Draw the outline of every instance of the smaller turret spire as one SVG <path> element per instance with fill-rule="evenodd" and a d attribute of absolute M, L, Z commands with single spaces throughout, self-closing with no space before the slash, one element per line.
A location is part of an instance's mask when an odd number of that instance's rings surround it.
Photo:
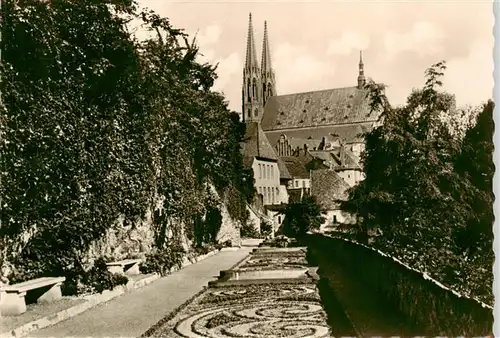
<path fill-rule="evenodd" d="M 365 87 L 366 81 L 364 74 L 364 66 L 362 58 L 362 51 L 360 51 L 359 69 L 358 82 L 358 88 L 361 89 Z"/>

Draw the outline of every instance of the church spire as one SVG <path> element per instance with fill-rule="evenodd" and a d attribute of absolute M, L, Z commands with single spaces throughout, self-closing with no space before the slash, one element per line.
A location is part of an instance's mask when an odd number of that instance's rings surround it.
<path fill-rule="evenodd" d="M 246 57 L 245 64 L 243 70 L 242 102 L 243 121 L 248 121 L 259 122 L 262 116 L 263 110 L 262 84 L 261 73 L 258 62 L 253 31 L 252 16 L 250 12 L 249 18 L 247 42 Z"/>
<path fill-rule="evenodd" d="M 247 39 L 246 58 L 245 63 L 245 67 L 249 70 L 253 68 L 258 68 L 257 55 L 255 45 L 255 41 L 253 32 L 252 17 L 251 13 L 250 12 L 249 17 L 248 34 Z"/>
<path fill-rule="evenodd" d="M 264 23 L 264 34 L 262 52 L 261 68 L 262 72 L 262 82 L 263 102 L 264 106 L 269 97 L 276 95 L 275 82 L 275 77 L 271 62 L 271 51 L 270 51 L 268 34 L 267 25 L 267 20 Z"/>
<path fill-rule="evenodd" d="M 271 63 L 271 59 L 269 43 L 268 37 L 267 26 L 267 21 L 265 21 L 264 24 L 264 34 L 262 52 L 261 68 L 263 73 L 272 71 Z"/>
<path fill-rule="evenodd" d="M 359 69 L 358 82 L 358 88 L 361 89 L 365 87 L 366 81 L 364 74 L 364 66 L 362 58 L 362 51 L 360 51 Z"/>

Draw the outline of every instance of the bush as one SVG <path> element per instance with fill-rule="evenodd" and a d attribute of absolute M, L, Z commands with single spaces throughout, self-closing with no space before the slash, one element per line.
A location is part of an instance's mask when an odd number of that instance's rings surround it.
<path fill-rule="evenodd" d="M 271 223 L 264 221 L 262 221 L 261 226 L 261 235 L 264 237 L 266 237 L 271 235 L 273 231 L 273 227 Z"/>
<path fill-rule="evenodd" d="M 105 290 L 113 290 L 115 286 L 125 284 L 128 282 L 128 277 L 122 274 L 114 274 L 110 272 L 107 267 L 105 259 L 102 256 L 95 261 L 94 265 L 84 278 L 84 283 L 90 293 L 94 293 L 96 292 L 101 293 Z"/>
<path fill-rule="evenodd" d="M 259 238 L 261 237 L 259 232 L 256 229 L 255 225 L 253 221 L 246 221 L 241 228 L 241 235 L 242 237 L 251 238 Z"/>
<path fill-rule="evenodd" d="M 158 273 L 162 276 L 167 275 L 173 267 L 181 268 L 186 252 L 182 247 L 167 247 L 160 250 L 156 249 L 152 252 L 146 256 L 146 260 L 140 266 L 140 271 L 145 274 L 150 273 Z"/>

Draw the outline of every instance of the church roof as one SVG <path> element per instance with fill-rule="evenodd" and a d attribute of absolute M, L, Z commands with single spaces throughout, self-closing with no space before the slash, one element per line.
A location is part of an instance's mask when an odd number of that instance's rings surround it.
<path fill-rule="evenodd" d="M 262 127 L 265 131 L 295 128 L 313 127 L 365 122 L 376 122 L 379 114 L 370 112 L 370 104 L 369 91 L 366 89 L 359 89 L 356 87 L 344 87 L 325 90 L 292 94 L 271 97 L 267 102 L 263 116 L 261 121 Z"/>
<path fill-rule="evenodd" d="M 246 125 L 245 135 L 242 144 L 243 161 L 245 167 L 251 167 L 255 157 L 261 158 L 277 162 L 280 173 L 280 178 L 284 178 L 287 179 L 291 177 L 284 163 L 278 158 L 258 122 L 247 122 Z"/>
<path fill-rule="evenodd" d="M 362 134 L 370 131 L 373 127 L 373 122 L 365 122 L 367 123 L 362 123 L 343 125 L 334 125 L 300 128 L 296 128 L 284 130 L 266 130 L 264 131 L 270 143 L 274 145 L 277 143 L 281 135 L 285 134 L 288 138 L 294 140 L 291 142 L 298 142 L 302 140 L 306 140 L 312 143 L 321 142 L 322 137 L 332 134 L 337 135 L 346 143 L 350 143 L 363 142 L 363 138 Z M 308 149 L 313 149 L 308 143 Z M 298 145 L 302 148 L 303 147 L 303 143 Z"/>
<path fill-rule="evenodd" d="M 333 170 L 327 169 L 311 170 L 311 195 L 316 197 L 317 203 L 323 208 L 327 210 L 334 210 L 339 208 L 339 201 L 348 199 L 347 190 L 351 187 Z"/>
<path fill-rule="evenodd" d="M 287 168 L 293 178 L 308 179 L 310 178 L 309 173 L 305 165 L 308 163 L 306 156 L 285 156 L 281 157 Z"/>

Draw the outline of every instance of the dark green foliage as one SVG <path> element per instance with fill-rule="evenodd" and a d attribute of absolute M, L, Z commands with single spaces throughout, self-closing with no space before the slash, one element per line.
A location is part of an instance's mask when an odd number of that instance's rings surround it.
<path fill-rule="evenodd" d="M 314 197 L 312 196 L 304 196 L 300 202 L 288 204 L 285 210 L 279 212 L 284 215 L 284 220 L 282 226 L 283 235 L 290 237 L 300 237 L 304 235 L 309 231 L 319 229 L 320 225 L 325 221 L 324 212 L 318 205 Z"/>
<path fill-rule="evenodd" d="M 459 117 L 459 111 L 455 108 L 454 97 L 439 90 L 445 66 L 443 61 L 426 70 L 426 82 L 423 88 L 412 92 L 404 106 L 395 108 L 390 107 L 381 94 L 381 89 L 373 83 L 369 84 L 372 89 L 373 108 L 382 110 L 383 124 L 366 135 L 366 148 L 362 157 L 366 179 L 350 191 L 349 200 L 342 204 L 342 209 L 359 215 L 358 238 L 367 240 L 366 231 L 371 228 L 382 228 L 383 236 L 378 237 L 375 244 L 416 268 L 428 272 L 437 279 L 460 290 L 491 300 L 492 264 L 493 260 L 492 243 L 493 201 L 492 182 L 494 167 L 492 159 L 493 141 L 493 103 L 489 101 L 479 115 L 476 124 L 468 129 L 463 139 L 456 132 L 454 125 Z"/>
<path fill-rule="evenodd" d="M 97 291 L 97 292 L 101 293 L 105 290 L 113 290 L 114 286 L 125 284 L 128 282 L 128 278 L 124 275 L 118 274 L 114 274 L 110 273 L 107 267 L 105 259 L 101 257 L 94 262 L 94 265 L 90 271 L 86 275 L 84 280 L 82 281 L 84 285 L 90 287 L 93 292 Z"/>
<path fill-rule="evenodd" d="M 260 238 L 260 234 L 259 231 L 257 231 L 255 224 L 252 222 L 247 221 L 247 222 L 244 223 L 241 228 L 241 236 L 247 238 Z"/>
<path fill-rule="evenodd" d="M 219 209 L 215 207 L 211 207 L 207 212 L 205 222 L 205 243 L 211 243 L 215 242 L 218 233 L 222 224 L 222 216 Z"/>
<path fill-rule="evenodd" d="M 0 66 L 2 101 L 0 120 L 1 182 L 0 191 L 2 204 L 0 236 L 12 242 L 9 260 L 19 268 L 12 280 L 20 281 L 46 275 L 65 276 L 72 280 L 84 280 L 82 262 L 91 244 L 107 232 L 121 214 L 128 223 L 136 224 L 149 209 L 154 209 L 158 198 L 165 197 L 163 205 L 154 215 L 157 249 L 163 250 L 167 230 L 171 228 L 177 240 L 183 232 L 181 227 L 191 225 L 193 215 L 203 215 L 215 205 L 207 184 L 213 183 L 223 199 L 229 200 L 228 211 L 233 218 L 245 221 L 244 203 L 252 198 L 251 177 L 243 168 L 239 145 L 244 129 L 235 112 L 230 112 L 222 95 L 210 90 L 216 77 L 215 67 L 196 62 L 197 48 L 182 31 L 172 27 L 168 20 L 150 12 L 139 12 L 131 1 L 39 0 L 9 1 L 2 4 L 2 62 Z M 156 36 L 146 41 L 138 41 L 130 35 L 124 24 L 133 18 L 139 18 Z M 212 211 L 208 239 L 212 241 L 218 222 Z"/>
<path fill-rule="evenodd" d="M 272 223 L 266 221 L 262 221 L 261 226 L 260 232 L 263 237 L 266 237 L 271 235 L 273 231 L 273 227 Z"/>
<path fill-rule="evenodd" d="M 174 246 L 167 246 L 161 250 L 157 249 L 147 255 L 145 261 L 141 263 L 140 268 L 141 273 L 157 273 L 163 276 L 167 275 L 173 267 L 181 268 L 186 252 L 182 247 Z"/>

